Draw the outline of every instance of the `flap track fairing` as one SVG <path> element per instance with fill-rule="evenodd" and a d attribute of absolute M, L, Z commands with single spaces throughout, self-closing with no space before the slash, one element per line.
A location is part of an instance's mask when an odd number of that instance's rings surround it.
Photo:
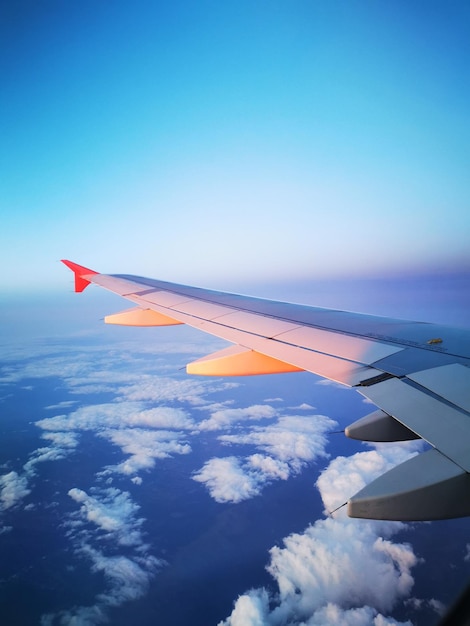
<path fill-rule="evenodd" d="M 204 375 L 211 376 L 242 376 L 293 372 L 304 371 L 297 367 L 280 360 L 273 358 L 241 346 L 230 346 L 230 347 L 214 353 L 188 364 L 186 369 L 188 374 Z"/>
<path fill-rule="evenodd" d="M 356 421 L 345 429 L 345 433 L 347 437 L 364 441 L 381 442 L 406 441 L 420 438 L 417 434 L 412 431 L 385 412 L 381 410 L 377 410 L 372 413 Z"/>
<path fill-rule="evenodd" d="M 348 513 L 349 517 L 384 520 L 421 521 L 461 517 L 470 515 L 470 475 L 434 448 L 410 459 L 382 475 L 359 492 L 348 503 Z"/>
<path fill-rule="evenodd" d="M 177 325 L 183 323 L 170 317 L 151 309 L 138 307 L 134 307 L 115 314 L 109 315 L 104 318 L 105 323 L 128 326 L 142 327 L 163 326 Z"/>

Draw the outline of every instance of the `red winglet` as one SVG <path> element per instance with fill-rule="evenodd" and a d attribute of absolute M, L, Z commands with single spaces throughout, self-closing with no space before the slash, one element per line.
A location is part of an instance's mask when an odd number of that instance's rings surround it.
<path fill-rule="evenodd" d="M 83 277 L 86 275 L 93 275 L 98 274 L 98 272 L 72 262 L 68 260 L 61 260 L 65 265 L 74 272 L 75 278 L 75 292 L 82 292 L 90 283 L 90 281 Z"/>

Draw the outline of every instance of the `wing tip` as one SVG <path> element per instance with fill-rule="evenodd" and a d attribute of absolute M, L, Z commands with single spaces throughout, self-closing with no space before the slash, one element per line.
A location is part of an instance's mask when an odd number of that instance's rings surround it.
<path fill-rule="evenodd" d="M 85 276 L 95 275 L 99 273 L 95 271 L 75 263 L 69 260 L 61 259 L 61 262 L 65 265 L 74 273 L 75 283 L 75 292 L 83 292 L 86 287 L 90 284 L 90 280 L 86 280 Z"/>

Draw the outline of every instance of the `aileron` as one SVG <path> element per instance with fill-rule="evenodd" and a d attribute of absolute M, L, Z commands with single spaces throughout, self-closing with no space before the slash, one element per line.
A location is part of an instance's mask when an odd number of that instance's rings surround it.
<path fill-rule="evenodd" d="M 376 385 L 360 389 L 360 393 L 370 399 L 376 405 L 402 423 L 439 450 L 466 471 L 470 472 L 470 416 L 432 396 L 427 394 L 399 379 L 393 378 Z"/>
<path fill-rule="evenodd" d="M 422 386 L 468 412 L 470 412 L 470 368 L 457 363 L 446 365 L 410 374 L 407 377 Z"/>

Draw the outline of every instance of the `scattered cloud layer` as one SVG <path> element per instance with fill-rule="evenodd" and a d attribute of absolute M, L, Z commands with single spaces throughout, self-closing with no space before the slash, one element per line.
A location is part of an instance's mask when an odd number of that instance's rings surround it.
<path fill-rule="evenodd" d="M 258 421 L 264 419 L 269 419 L 276 416 L 276 410 L 270 406 L 265 404 L 263 405 L 254 405 L 243 408 L 222 408 L 212 412 L 210 418 L 201 421 L 198 426 L 199 430 L 215 431 L 218 430 L 229 430 L 234 424 L 246 421 Z"/>
<path fill-rule="evenodd" d="M 79 440 L 79 433 L 57 431 L 59 432 L 46 432 L 42 434 L 42 438 L 50 442 L 49 446 L 36 449 L 30 456 L 29 460 L 24 464 L 25 476 L 32 477 L 36 472 L 36 465 L 43 462 L 58 461 L 63 459 L 74 451 L 78 444 Z"/>
<path fill-rule="evenodd" d="M 238 383 L 185 378 L 178 370 L 190 358 L 208 350 L 207 345 L 169 343 L 163 342 L 153 345 L 142 343 L 116 343 L 109 346 L 79 343 L 71 356 L 71 343 L 68 339 L 63 345 L 57 344 L 16 347 L 9 352 L 5 350 L 2 354 L 3 365 L 0 369 L 0 384 L 14 384 L 26 379 L 59 378 L 65 383 L 70 393 L 84 395 L 103 393 L 113 393 L 119 399 L 167 402 L 168 398 L 184 403 L 197 405 L 207 403 L 207 395 L 215 391 L 237 387 Z M 183 362 L 173 366 L 169 363 L 172 354 L 183 355 Z M 75 400 L 67 400 L 57 404 L 58 408 L 68 408 Z M 168 370 L 172 371 L 172 376 L 168 376 Z M 157 358 L 149 359 L 152 354 Z"/>
<path fill-rule="evenodd" d="M 36 464 L 48 461 L 54 461 L 61 460 L 67 456 L 76 446 L 78 442 L 78 435 L 74 433 L 53 432 L 53 433 L 44 433 L 43 438 L 50 442 L 50 446 L 38 448 L 31 454 L 29 459 L 23 466 L 23 470 L 20 474 L 14 470 L 0 476 L 0 510 L 4 511 L 18 505 L 23 499 L 31 493 L 31 489 L 29 483 L 36 473 Z"/>
<path fill-rule="evenodd" d="M 121 545 L 142 545 L 141 527 L 144 519 L 136 517 L 140 508 L 131 498 L 129 493 L 115 488 L 110 488 L 102 490 L 93 489 L 93 496 L 78 488 L 71 488 L 67 494 L 81 506 L 76 516 L 81 522 L 86 521 L 93 523 L 97 528 L 104 532 L 107 537 L 111 537 Z"/>
<path fill-rule="evenodd" d="M 186 412 L 181 409 L 162 406 L 146 409 L 144 403 L 125 401 L 86 405 L 70 413 L 39 420 L 35 423 L 38 427 L 47 431 L 59 431 L 63 432 L 74 431 L 101 431 L 105 429 L 116 429 L 133 427 L 142 428 L 194 428 L 194 423 Z"/>
<path fill-rule="evenodd" d="M 30 493 L 31 491 L 28 487 L 27 477 L 21 476 L 15 471 L 12 471 L 8 473 L 0 476 L 0 505 L 2 510 L 8 509 L 14 506 Z"/>
<path fill-rule="evenodd" d="M 252 426 L 248 432 L 218 436 L 225 445 L 247 444 L 255 446 L 260 452 L 241 458 L 234 456 L 210 459 L 193 477 L 195 481 L 205 484 L 211 496 L 218 502 L 231 502 L 236 503 L 259 495 L 266 484 L 279 479 L 286 480 L 290 475 L 298 473 L 307 463 L 326 456 L 327 432 L 337 425 L 334 421 L 324 416 L 315 415 L 311 416 L 290 416 L 280 417 L 277 421 L 266 426 Z M 251 407 L 242 415 L 249 415 L 252 408 L 256 409 L 260 407 Z"/>
<path fill-rule="evenodd" d="M 251 444 L 265 452 L 281 460 L 292 463 L 293 466 L 301 466 L 303 462 L 308 462 L 319 456 L 326 456 L 325 449 L 328 442 L 326 434 L 332 429 L 337 426 L 336 422 L 327 417 L 320 415 L 287 416 L 280 417 L 276 422 L 265 427 L 256 427 L 247 433 L 224 435 L 218 438 L 227 445 L 236 444 Z"/>
<path fill-rule="evenodd" d="M 161 460 L 177 454 L 187 454 L 191 452 L 191 448 L 186 439 L 184 433 L 164 430 L 152 431 L 134 428 L 135 429 L 106 430 L 99 433 L 103 437 L 120 447 L 123 453 L 129 455 L 127 459 L 115 466 L 108 466 L 107 471 L 112 470 L 127 475 L 134 475 L 143 470 L 148 470 L 153 468 L 157 459 Z"/>
<path fill-rule="evenodd" d="M 422 442 L 418 440 L 398 445 L 377 445 L 371 450 L 355 454 L 349 457 L 339 456 L 332 460 L 327 471 L 322 472 L 317 481 L 317 485 L 320 491 L 327 512 L 335 510 L 374 479 L 382 474 L 415 455 L 422 446 Z M 345 514 L 342 510 L 340 515 Z"/>
<path fill-rule="evenodd" d="M 76 401 L 78 400 L 70 400 L 66 401 L 63 401 L 56 404 L 49 405 L 44 408 L 47 410 L 58 410 L 67 409 L 71 407 L 78 402 Z"/>
<path fill-rule="evenodd" d="M 202 469 L 193 476 L 193 479 L 206 485 L 212 497 L 218 502 L 232 502 L 236 503 L 253 497 L 260 493 L 261 483 L 257 478 L 255 474 L 243 467 L 239 459 L 232 456 L 223 458 L 214 458 L 204 464 Z"/>
<path fill-rule="evenodd" d="M 52 349 L 45 360 L 27 361 L 24 370 L 12 364 L 3 370 L 1 382 L 10 383 L 26 378 L 57 376 L 65 382 L 69 392 L 85 397 L 91 393 L 111 393 L 111 400 L 76 407 L 78 400 L 65 400 L 45 408 L 60 413 L 36 422 L 47 445 L 34 450 L 20 472 L 11 471 L 0 477 L 0 509 L 4 512 L 17 506 L 32 492 L 31 479 L 38 474 L 40 463 L 58 461 L 75 452 L 83 432 L 93 433 L 122 450 L 122 460 L 98 473 L 96 486 L 85 489 L 73 486 L 67 493 L 76 508 L 63 523 L 76 558 L 88 564 L 90 572 L 102 574 L 104 583 L 89 606 L 82 606 L 42 616 L 41 626 L 60 626 L 71 623 L 83 626 L 107 623 L 109 609 L 143 596 L 163 563 L 145 541 L 145 520 L 129 492 L 112 487 L 98 487 L 104 476 L 121 475 L 134 485 L 142 484 L 142 473 L 150 471 L 156 463 L 174 455 L 190 454 L 193 437 L 216 437 L 233 454 L 209 459 L 191 478 L 205 486 L 213 498 L 220 503 L 237 503 L 256 496 L 272 481 L 285 480 L 319 458 L 326 458 L 327 434 L 338 426 L 331 418 L 314 414 L 310 404 L 287 408 L 280 405 L 281 398 L 270 399 L 276 408 L 267 403 L 236 408 L 230 399 L 218 403 L 208 401 L 208 394 L 229 390 L 236 385 L 225 381 L 189 379 L 167 374 L 168 364 L 157 365 L 158 372 L 126 369 L 125 354 L 122 362 L 109 352 L 91 348 L 76 359 Z M 412 597 L 413 569 L 419 560 L 408 543 L 394 542 L 395 533 L 404 528 L 404 524 L 350 520 L 341 509 L 333 518 L 319 520 L 300 533 L 291 534 L 271 549 L 268 570 L 278 590 L 253 589 L 237 598 L 232 614 L 222 624 L 226 626 L 316 626 L 331 623 L 347 626 L 390 626 L 400 624 L 388 615 L 400 600 L 417 611 L 425 606 L 440 614 L 443 604 L 433 598 L 425 600 Z M 413 441 L 410 445 L 378 446 L 350 457 L 336 457 L 321 474 L 317 482 L 326 511 L 334 510 L 371 480 L 417 452 L 420 444 Z M 464 560 L 470 560 L 469 546 Z"/>
<path fill-rule="evenodd" d="M 232 613 L 220 626 L 248 626 L 289 624 L 293 626 L 314 626 L 331 623 L 347 626 L 390 626 L 400 623 L 387 615 L 399 601 L 410 595 L 414 582 L 412 571 L 418 560 L 410 544 L 393 542 L 392 537 L 399 530 L 404 529 L 404 524 L 350 519 L 341 511 L 336 517 L 319 520 L 302 532 L 284 538 L 282 547 L 276 546 L 271 549 L 271 561 L 267 568 L 278 588 L 276 595 L 263 588 L 251 590 L 238 598 Z M 409 446 L 390 446 L 356 454 L 348 458 L 334 459 L 322 473 L 317 483 L 326 508 L 334 507 L 338 501 L 345 501 L 356 489 L 413 453 Z"/>
<path fill-rule="evenodd" d="M 81 407 L 67 415 L 61 415 L 37 421 L 36 425 L 46 431 L 45 435 L 59 442 L 67 435 L 71 437 L 82 431 L 92 431 L 120 448 L 127 458 L 119 464 L 107 467 L 108 472 L 115 472 L 131 476 L 141 471 L 153 468 L 157 459 L 163 459 L 176 454 L 188 454 L 191 450 L 187 437 L 186 431 L 194 429 L 196 423 L 184 409 L 163 406 L 147 409 L 142 402 L 123 401 Z M 56 447 L 56 455 L 60 448 Z"/>
<path fill-rule="evenodd" d="M 213 392 L 238 387 L 237 383 L 222 381 L 215 383 L 205 380 L 201 380 L 189 378 L 174 379 L 176 378 L 149 375 L 141 376 L 131 384 L 127 384 L 117 389 L 117 398 L 132 401 L 147 401 L 163 403 L 172 402 L 179 402 L 197 406 L 207 404 L 207 395 Z"/>
<path fill-rule="evenodd" d="M 104 589 L 96 595 L 93 605 L 76 607 L 53 614 L 42 615 L 41 626 L 49 626 L 68 624 L 76 624 L 82 626 L 91 626 L 108 622 L 108 609 L 139 598 L 146 594 L 151 581 L 165 562 L 151 554 L 149 546 L 145 542 L 142 527 L 145 521 L 139 514 L 140 508 L 132 499 L 129 493 L 115 488 L 100 489 L 95 487 L 88 493 L 78 488 L 71 488 L 68 493 L 71 498 L 80 507 L 64 522 L 76 556 L 88 563 L 92 573 L 101 572 L 104 576 Z"/>

